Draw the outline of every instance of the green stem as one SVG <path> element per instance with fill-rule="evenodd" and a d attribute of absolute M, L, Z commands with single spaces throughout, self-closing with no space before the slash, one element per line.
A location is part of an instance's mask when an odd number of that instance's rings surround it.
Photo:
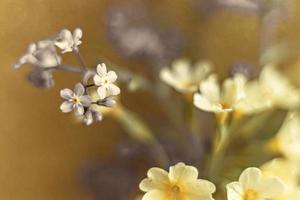
<path fill-rule="evenodd" d="M 208 174 L 210 178 L 210 180 L 216 180 L 219 175 L 220 169 L 221 166 L 224 158 L 226 149 L 229 141 L 229 133 L 228 128 L 226 124 L 221 124 L 220 126 L 219 124 L 219 129 L 217 137 L 216 137 L 210 162 L 209 163 Z"/>
<path fill-rule="evenodd" d="M 169 159 L 164 149 L 159 142 L 155 137 L 155 136 L 150 129 L 138 115 L 127 109 L 120 107 L 118 109 L 117 107 L 116 117 L 123 127 L 133 139 L 138 140 L 138 141 L 147 145 L 152 153 L 154 158 L 161 167 L 168 167 L 169 163 Z"/>

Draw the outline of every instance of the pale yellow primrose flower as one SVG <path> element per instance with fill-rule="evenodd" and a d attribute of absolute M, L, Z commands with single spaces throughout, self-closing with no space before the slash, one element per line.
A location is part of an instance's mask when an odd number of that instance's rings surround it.
<path fill-rule="evenodd" d="M 285 184 L 285 189 L 284 193 L 275 198 L 272 198 L 272 200 L 300 200 L 300 189 L 298 185 L 299 173 L 299 164 L 298 162 L 294 162 L 287 159 L 278 158 L 270 161 L 265 164 L 261 167 L 262 173 L 263 171 L 264 176 L 277 176 L 281 178 L 281 180 L 283 180 Z"/>
<path fill-rule="evenodd" d="M 298 161 L 300 161 L 300 117 L 298 113 L 290 113 L 287 117 L 285 121 L 277 134 L 275 139 L 277 144 L 278 150 L 286 157 L 291 160 Z"/>
<path fill-rule="evenodd" d="M 263 91 L 265 97 L 272 102 L 273 106 L 277 106 L 277 107 L 289 109 L 290 108 L 294 108 L 299 105 L 300 101 L 300 91 L 292 85 L 292 83 L 278 71 L 276 69 L 273 65 L 266 65 L 260 75 L 259 80 L 258 80 L 261 88 Z"/>
<path fill-rule="evenodd" d="M 242 74 L 237 74 L 232 78 L 225 80 L 222 87 L 222 92 L 218 83 L 215 75 L 211 75 L 204 81 L 200 85 L 200 93 L 194 94 L 194 105 L 200 109 L 205 111 L 217 113 L 224 112 L 230 112 L 234 110 L 241 100 L 245 98 L 245 88 L 246 80 L 245 76 L 241 75 Z"/>
<path fill-rule="evenodd" d="M 244 90 L 245 94 L 245 98 L 244 98 L 236 105 L 236 109 L 241 113 L 247 114 L 251 114 L 261 112 L 270 108 L 272 108 L 272 101 L 267 97 L 266 96 L 263 90 L 258 81 L 248 81 L 246 85 Z"/>
<path fill-rule="evenodd" d="M 262 166 L 260 167 L 265 177 L 266 176 L 277 176 L 279 177 L 287 184 L 296 186 L 298 183 L 298 181 L 300 173 L 299 163 L 297 162 L 292 161 L 288 159 L 282 158 L 276 158 L 266 163 Z"/>
<path fill-rule="evenodd" d="M 276 177 L 263 177 L 261 170 L 257 168 L 252 167 L 244 170 L 240 176 L 238 182 L 234 182 L 230 183 L 226 186 L 227 190 L 227 199 L 230 200 L 264 200 L 276 198 L 284 192 L 284 185 L 280 178 Z"/>
<path fill-rule="evenodd" d="M 205 62 L 200 62 L 193 66 L 191 66 L 189 62 L 185 59 L 181 59 L 174 62 L 171 69 L 167 67 L 163 68 L 160 72 L 160 79 L 175 89 L 176 91 L 184 93 L 185 92 L 195 92 L 200 82 L 207 77 L 211 70 L 211 66 L 209 63 Z"/>
<path fill-rule="evenodd" d="M 212 193 L 214 193 L 216 189 L 214 184 L 206 180 L 198 179 L 198 171 L 195 167 L 186 165 L 183 163 L 179 163 L 174 166 L 171 166 L 168 172 L 160 168 L 155 167 L 148 170 L 147 177 L 141 182 L 139 186 L 142 191 L 146 192 L 142 199 L 143 200 L 213 200 Z"/>

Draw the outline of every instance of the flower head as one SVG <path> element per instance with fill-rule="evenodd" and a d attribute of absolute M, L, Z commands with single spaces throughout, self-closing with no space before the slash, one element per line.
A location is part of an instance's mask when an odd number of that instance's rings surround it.
<path fill-rule="evenodd" d="M 100 98 L 100 99 L 104 99 L 105 97 L 118 95 L 120 92 L 120 88 L 113 83 L 117 80 L 117 74 L 113 71 L 107 71 L 106 65 L 103 62 L 102 64 L 98 64 L 97 69 L 97 73 L 94 77 L 94 82 L 97 87 L 97 91 Z"/>
<path fill-rule="evenodd" d="M 210 72 L 211 71 L 211 67 L 209 63 L 202 62 L 197 64 L 192 68 L 188 62 L 187 60 L 178 60 L 177 61 L 173 63 L 172 68 L 170 69 L 166 67 L 161 70 L 160 75 L 161 80 L 162 80 L 166 83 L 171 86 L 179 92 L 195 92 L 200 82 L 206 78 Z"/>
<path fill-rule="evenodd" d="M 18 60 L 16 64 L 14 64 L 14 68 L 18 68 L 24 64 L 30 64 L 37 67 L 46 68 L 50 68 L 58 66 L 61 62 L 61 58 L 58 56 L 52 41 L 48 40 L 44 40 L 42 41 L 38 41 L 40 42 L 30 44 L 26 53 Z"/>
<path fill-rule="evenodd" d="M 202 179 L 198 179 L 198 171 L 195 167 L 186 165 L 183 163 L 179 163 L 174 166 L 171 166 L 168 172 L 162 169 L 155 167 L 150 169 L 147 174 L 149 178 L 146 178 L 141 182 L 139 187 L 142 191 L 146 192 L 142 199 L 145 200 L 166 200 L 164 199 L 173 200 L 188 200 L 192 199 L 203 200 L 213 200 L 212 193 L 216 192 L 215 191 L 215 185 L 208 181 Z"/>
<path fill-rule="evenodd" d="M 91 102 L 90 96 L 86 95 L 84 95 L 85 91 L 85 90 L 84 86 L 80 83 L 77 83 L 74 88 L 74 93 L 72 90 L 68 89 L 67 88 L 60 91 L 60 96 L 66 100 L 61 104 L 60 108 L 62 112 L 67 113 L 73 111 L 74 111 L 75 115 L 80 116 L 78 115 L 83 115 L 85 111 L 84 108 L 90 106 Z"/>
<path fill-rule="evenodd" d="M 84 115 L 83 122 L 84 124 L 88 126 L 92 124 L 94 122 L 101 121 L 103 117 L 102 114 L 103 113 L 101 113 L 96 110 L 92 108 L 91 108 L 87 110 Z"/>
<path fill-rule="evenodd" d="M 276 141 L 278 149 L 285 157 L 291 160 L 298 161 L 300 161 L 300 118 L 299 113 L 290 113 L 283 124 L 276 136 Z"/>
<path fill-rule="evenodd" d="M 224 112 L 229 112 L 233 111 L 241 100 L 245 98 L 245 91 L 246 78 L 240 74 L 236 74 L 232 79 L 228 79 L 224 81 L 222 91 L 221 91 L 219 86 L 215 75 L 212 75 L 200 84 L 200 93 L 194 94 L 194 105 L 200 109 L 205 111 L 217 113 Z"/>
<path fill-rule="evenodd" d="M 275 67 L 271 65 L 266 65 L 261 73 L 259 80 L 259 84 L 266 98 L 270 100 L 273 106 L 276 106 L 282 108 L 294 108 L 300 105 L 300 99 L 299 90 L 295 88 L 290 81 L 279 72 Z"/>
<path fill-rule="evenodd" d="M 271 198 L 275 198 L 282 194 L 284 190 L 284 185 L 282 181 L 277 177 L 264 177 L 260 169 L 252 167 L 244 170 L 240 176 L 238 182 L 233 182 L 228 184 L 226 188 L 227 188 L 227 199 L 230 200 L 266 200 Z"/>
<path fill-rule="evenodd" d="M 78 46 L 83 42 L 80 40 L 82 37 L 82 31 L 80 28 L 76 28 L 72 34 L 70 30 L 64 29 L 60 31 L 54 40 L 54 44 L 63 51 L 61 52 L 63 53 L 70 52 L 79 50 L 78 49 Z"/>
<path fill-rule="evenodd" d="M 34 67 L 28 74 L 27 77 L 30 82 L 35 86 L 41 88 L 46 89 L 51 87 L 54 86 L 54 81 L 52 72 L 50 70 L 46 70 L 38 67 Z"/>

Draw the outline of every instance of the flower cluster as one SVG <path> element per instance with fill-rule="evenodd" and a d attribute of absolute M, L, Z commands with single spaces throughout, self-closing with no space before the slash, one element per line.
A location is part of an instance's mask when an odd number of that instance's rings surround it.
<path fill-rule="evenodd" d="M 179 163 L 174 166 L 170 167 L 169 173 L 162 169 L 156 167 L 149 169 L 147 175 L 148 177 L 141 181 L 139 188 L 146 193 L 141 200 L 162 200 L 166 199 L 171 200 L 192 200 L 196 199 L 201 200 L 212 200 L 214 199 L 212 195 L 216 190 L 215 185 L 209 181 L 197 178 L 198 176 L 198 171 L 195 167 L 186 165 L 183 163 Z M 285 189 L 285 185 L 279 177 L 273 176 L 263 175 L 262 171 L 257 168 L 251 167 L 244 170 L 239 177 L 238 181 L 229 183 L 227 185 L 227 200 L 264 200 L 276 198 L 283 194 Z"/>
<path fill-rule="evenodd" d="M 69 89 L 65 89 L 61 90 L 60 95 L 65 101 L 61 104 L 60 108 L 62 112 L 67 113 L 74 111 L 76 116 L 83 116 L 83 121 L 86 125 L 90 125 L 94 122 L 102 120 L 102 116 L 101 109 L 98 108 L 99 106 L 112 107 L 116 104 L 114 97 L 120 93 L 120 88 L 113 83 L 117 80 L 117 74 L 113 71 L 107 71 L 106 65 L 103 63 L 97 66 L 97 72 L 93 78 L 94 83 L 89 85 L 84 85 L 80 83 L 75 84 L 74 91 Z M 92 90 L 91 92 L 92 87 L 95 87 L 98 95 L 93 95 Z"/>
<path fill-rule="evenodd" d="M 82 42 L 81 39 L 83 34 L 81 28 L 77 28 L 72 32 L 66 29 L 61 30 L 54 38 L 40 41 L 29 45 L 28 50 L 17 62 L 14 66 L 14 68 L 18 68 L 24 64 L 28 64 L 32 65 L 33 69 L 28 75 L 28 79 L 35 86 L 43 88 L 49 88 L 53 86 L 54 82 L 52 73 L 56 70 L 63 70 L 78 73 L 83 76 L 83 80 L 75 85 L 74 90 L 66 88 L 60 91 L 60 96 L 65 100 L 60 107 L 61 111 L 65 113 L 74 112 L 76 116 L 81 117 L 83 122 L 88 126 L 94 122 L 102 120 L 102 113 L 100 107 L 113 107 L 116 103 L 115 98 L 120 92 L 120 88 L 113 83 L 117 80 L 117 74 L 113 71 L 107 71 L 106 65 L 104 63 L 97 65 L 96 70 L 88 70 L 79 52 L 79 46 Z M 78 59 L 81 66 L 80 68 L 69 65 L 63 64 L 61 56 L 56 52 L 56 46 L 60 49 L 62 54 L 69 52 L 73 52 Z M 88 84 L 92 76 L 93 78 L 93 84 Z M 93 88 L 95 88 L 98 95 L 94 95 Z"/>

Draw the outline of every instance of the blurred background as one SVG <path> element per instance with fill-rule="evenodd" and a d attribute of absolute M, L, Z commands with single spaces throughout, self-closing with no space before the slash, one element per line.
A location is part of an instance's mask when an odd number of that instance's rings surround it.
<path fill-rule="evenodd" d="M 135 153 L 141 147 L 133 145 L 127 139 L 126 134 L 115 121 L 108 117 L 103 121 L 88 127 L 74 121 L 70 115 L 60 113 L 59 106 L 62 101 L 59 96 L 60 89 L 73 86 L 78 80 L 79 76 L 63 72 L 55 73 L 56 85 L 47 91 L 33 87 L 26 78 L 29 68 L 25 67 L 16 71 L 10 66 L 26 51 L 27 45 L 31 42 L 46 38 L 56 33 L 63 28 L 72 29 L 79 27 L 83 29 L 83 43 L 80 48 L 83 56 L 89 66 L 94 67 L 99 61 L 106 60 L 131 71 L 140 73 L 152 79 L 150 71 L 158 66 L 169 65 L 175 58 L 185 57 L 192 60 L 205 59 L 214 63 L 216 71 L 223 77 L 229 74 L 233 66 L 244 65 L 251 66 L 251 70 L 258 71 L 261 65 L 261 53 L 263 49 L 278 45 L 288 51 L 288 55 L 279 51 L 276 57 L 285 57 L 279 63 L 283 70 L 299 85 L 299 80 L 300 14 L 300 1 L 295 1 L 275 14 L 271 26 L 263 26 L 266 20 L 262 20 L 261 14 L 247 8 L 226 9 L 220 6 L 214 6 L 207 1 L 187 0 L 84 0 L 23 0 L 0 0 L 0 25 L 1 83 L 0 108 L 1 112 L 0 141 L 0 197 L 9 200 L 21 199 L 66 200 L 118 199 L 110 194 L 102 194 L 108 191 L 104 186 L 111 184 L 111 179 L 120 180 L 122 191 L 115 189 L 116 195 L 134 193 L 138 180 L 133 179 L 139 167 L 128 163 L 132 160 L 146 160 L 142 156 Z M 128 93 L 123 88 L 122 97 L 123 103 L 150 121 L 155 117 L 160 116 L 159 102 L 154 102 L 141 92 Z M 77 63 L 72 55 L 63 55 L 66 63 Z M 272 28 L 275 22 L 276 28 Z"/>

